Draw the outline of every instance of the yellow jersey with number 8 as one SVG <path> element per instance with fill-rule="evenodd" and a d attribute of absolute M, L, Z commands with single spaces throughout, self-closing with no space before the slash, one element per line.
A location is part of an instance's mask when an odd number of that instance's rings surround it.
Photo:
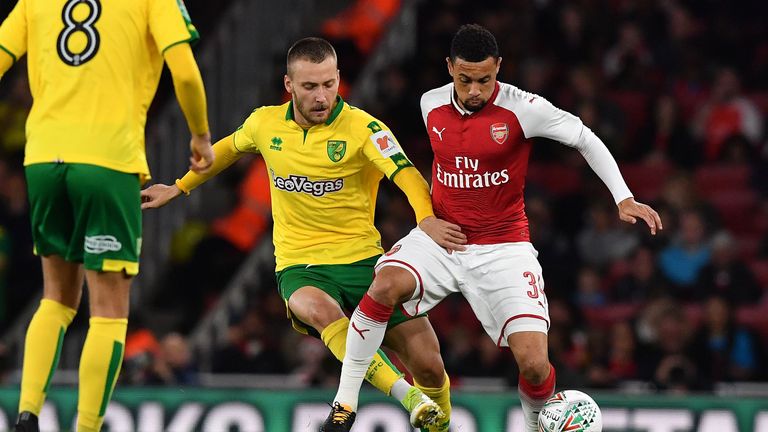
<path fill-rule="evenodd" d="M 156 91 L 163 65 L 162 53 L 174 44 L 197 41 L 198 35 L 181 0 L 20 0 L 0 28 L 0 48 L 16 60 L 27 54 L 30 86 L 34 101 L 26 126 L 25 164 L 56 162 L 93 164 L 123 172 L 138 173 L 145 177 L 149 175 L 144 145 L 144 133 L 147 111 Z"/>

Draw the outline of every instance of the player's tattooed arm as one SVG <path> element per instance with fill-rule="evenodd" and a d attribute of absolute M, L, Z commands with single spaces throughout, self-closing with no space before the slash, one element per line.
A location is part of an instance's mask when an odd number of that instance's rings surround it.
<path fill-rule="evenodd" d="M 656 234 L 657 230 L 662 230 L 663 228 L 662 222 L 657 212 L 649 206 L 645 204 L 637 202 L 631 196 L 618 203 L 618 210 L 620 219 L 631 224 L 635 224 L 638 218 L 642 219 L 648 226 L 652 235 Z"/>
<path fill-rule="evenodd" d="M 466 249 L 465 245 L 467 241 L 466 235 L 461 232 L 460 226 L 435 217 L 436 216 L 430 216 L 425 218 L 418 224 L 420 229 L 428 235 L 439 245 L 445 249 L 450 253 L 453 251 L 462 251 Z"/>

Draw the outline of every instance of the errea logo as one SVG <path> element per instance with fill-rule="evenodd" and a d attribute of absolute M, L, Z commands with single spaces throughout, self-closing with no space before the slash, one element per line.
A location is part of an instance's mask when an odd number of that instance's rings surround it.
<path fill-rule="evenodd" d="M 122 249 L 122 245 L 114 236 L 108 235 L 100 235 L 96 236 L 85 236 L 84 248 L 85 252 L 92 254 L 99 254 L 111 251 L 119 251 Z"/>
<path fill-rule="evenodd" d="M 283 140 L 279 137 L 272 137 L 271 142 L 270 149 L 278 151 L 282 150 L 281 146 L 283 142 Z"/>

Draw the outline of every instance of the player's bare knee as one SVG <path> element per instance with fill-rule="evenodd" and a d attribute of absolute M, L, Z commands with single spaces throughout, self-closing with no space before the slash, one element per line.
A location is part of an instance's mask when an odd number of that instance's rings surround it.
<path fill-rule="evenodd" d="M 368 295 L 377 302 L 392 307 L 398 306 L 399 295 L 393 290 L 397 289 L 396 284 L 393 284 L 391 280 L 384 278 L 377 278 L 368 290 Z"/>
<path fill-rule="evenodd" d="M 296 291 L 288 300 L 288 307 L 293 315 L 301 321 L 320 332 L 326 327 L 336 321 L 344 317 L 344 314 L 337 302 L 328 295 L 313 287 L 306 287 Z"/>
<path fill-rule="evenodd" d="M 408 300 L 412 295 L 416 287 L 415 280 L 411 274 L 405 270 L 395 267 L 389 266 L 381 269 L 375 278 L 368 292 L 371 297 L 379 303 L 394 307 Z"/>
<path fill-rule="evenodd" d="M 336 321 L 344 317 L 343 312 L 338 308 L 330 307 L 319 305 L 319 307 L 311 308 L 307 313 L 307 317 L 300 317 L 300 319 L 310 325 L 318 331 L 321 332 L 326 327 Z"/>
<path fill-rule="evenodd" d="M 546 358 L 528 357 L 530 358 L 521 359 L 518 363 L 521 375 L 530 383 L 536 385 L 543 383 L 547 378 L 550 371 L 550 366 L 549 362 Z"/>

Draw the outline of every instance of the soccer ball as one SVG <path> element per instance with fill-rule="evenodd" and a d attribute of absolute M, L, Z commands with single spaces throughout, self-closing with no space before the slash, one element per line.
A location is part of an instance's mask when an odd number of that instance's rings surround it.
<path fill-rule="evenodd" d="M 573 390 L 565 390 L 557 393 L 547 400 L 539 415 L 538 422 L 539 432 L 602 432 L 602 417 L 599 407 L 591 397 L 581 391 Z"/>

